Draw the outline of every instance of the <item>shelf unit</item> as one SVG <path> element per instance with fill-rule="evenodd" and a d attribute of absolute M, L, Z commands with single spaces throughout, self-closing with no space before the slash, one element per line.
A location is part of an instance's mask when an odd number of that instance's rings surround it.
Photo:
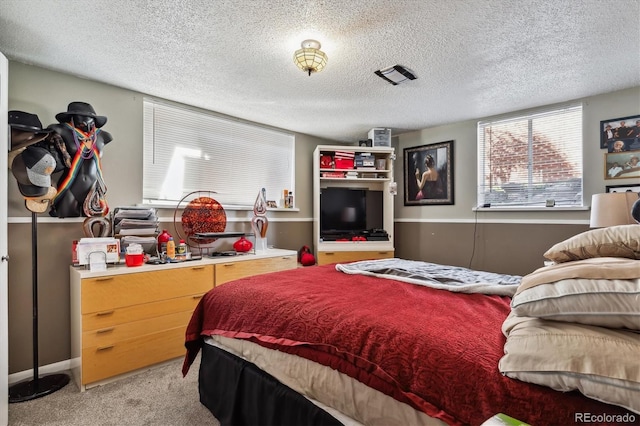
<path fill-rule="evenodd" d="M 322 264 L 381 258 L 394 257 L 394 203 L 392 189 L 394 182 L 393 164 L 395 159 L 394 149 L 390 147 L 374 147 L 318 145 L 314 151 L 313 160 L 313 189 L 314 193 L 313 212 L 314 245 L 318 264 Z M 382 191 L 383 213 L 383 228 L 388 234 L 388 241 L 324 241 L 320 232 L 321 190 L 328 187 L 333 187 Z M 335 157 L 336 151 L 351 153 L 355 156 L 364 153 L 371 153 L 375 158 L 375 165 L 380 160 L 384 160 L 385 165 L 383 169 L 372 170 L 354 167 L 350 168 L 334 168 L 327 164 L 321 165 L 321 156 L 328 156 Z M 333 177 L 336 172 L 346 177 Z"/>

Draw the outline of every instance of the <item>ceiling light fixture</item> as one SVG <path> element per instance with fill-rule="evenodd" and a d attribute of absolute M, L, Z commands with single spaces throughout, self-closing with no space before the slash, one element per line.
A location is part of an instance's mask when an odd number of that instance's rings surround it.
<path fill-rule="evenodd" d="M 408 80 L 414 80 L 417 78 L 413 72 L 407 68 L 400 65 L 396 65 L 389 67 L 376 71 L 375 70 L 375 74 L 382 78 L 393 85 L 397 85 L 404 82 Z"/>
<path fill-rule="evenodd" d="M 328 59 L 326 54 L 320 50 L 321 44 L 317 40 L 308 39 L 301 43 L 301 48 L 294 53 L 294 62 L 302 71 L 308 72 L 309 77 L 312 72 L 321 72 L 325 67 Z"/>

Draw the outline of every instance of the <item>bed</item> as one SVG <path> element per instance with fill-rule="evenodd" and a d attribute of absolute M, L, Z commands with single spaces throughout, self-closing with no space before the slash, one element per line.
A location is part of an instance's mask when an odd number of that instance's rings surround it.
<path fill-rule="evenodd" d="M 533 425 L 582 423 L 587 418 L 613 424 L 640 418 L 640 410 L 632 400 L 640 400 L 640 373 L 636 354 L 640 353 L 640 334 L 632 328 L 639 316 L 640 262 L 640 237 L 633 228 L 631 255 L 600 256 L 612 254 L 599 249 L 595 259 L 568 259 L 523 278 L 440 265 L 396 259 L 308 267 L 240 279 L 215 288 L 202 298 L 187 328 L 185 343 L 187 350 L 182 374 L 186 374 L 199 351 L 201 355 L 199 376 L 200 400 L 222 424 L 256 424 L 479 425 L 499 412 Z M 530 307 L 531 294 L 522 288 L 523 280 L 538 291 L 545 286 L 549 270 L 571 270 L 570 275 L 581 275 L 581 262 L 601 261 L 606 256 L 615 266 L 607 269 L 625 271 L 622 278 L 605 277 L 606 285 L 623 280 L 628 285 L 625 321 L 602 326 L 588 314 L 590 325 L 575 316 L 546 318 L 530 309 L 517 313 L 511 304 L 517 297 Z M 615 365 L 607 378 L 594 371 L 578 371 L 585 363 L 589 369 L 602 363 L 602 347 L 589 348 L 591 340 L 579 347 L 582 354 L 553 348 L 557 341 L 540 344 L 544 350 L 532 349 L 540 335 L 557 335 L 548 328 L 560 324 L 570 328 L 562 331 L 570 336 L 603 331 L 608 334 L 593 339 L 617 343 L 605 353 Z M 569 374 L 551 370 L 533 371 L 545 362 L 545 356 L 579 365 Z M 584 386 L 594 376 L 600 386 Z M 573 280 L 565 277 L 550 283 Z"/>

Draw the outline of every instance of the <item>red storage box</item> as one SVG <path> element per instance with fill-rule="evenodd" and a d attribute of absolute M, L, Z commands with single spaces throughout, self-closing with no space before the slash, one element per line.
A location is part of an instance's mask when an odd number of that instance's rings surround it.
<path fill-rule="evenodd" d="M 354 169 L 354 158 L 355 154 L 354 152 L 340 151 L 336 151 L 334 157 L 335 169 Z"/>
<path fill-rule="evenodd" d="M 335 158 L 335 168 L 338 169 L 353 169 L 354 167 L 354 159 L 339 158 Z"/>

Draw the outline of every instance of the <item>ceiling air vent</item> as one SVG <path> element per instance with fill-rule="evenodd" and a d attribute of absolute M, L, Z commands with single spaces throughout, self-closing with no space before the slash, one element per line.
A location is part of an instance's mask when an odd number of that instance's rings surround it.
<path fill-rule="evenodd" d="M 396 65 L 389 67 L 376 71 L 374 73 L 394 86 L 405 82 L 409 80 L 414 80 L 417 78 L 413 72 L 409 69 L 400 65 Z"/>

